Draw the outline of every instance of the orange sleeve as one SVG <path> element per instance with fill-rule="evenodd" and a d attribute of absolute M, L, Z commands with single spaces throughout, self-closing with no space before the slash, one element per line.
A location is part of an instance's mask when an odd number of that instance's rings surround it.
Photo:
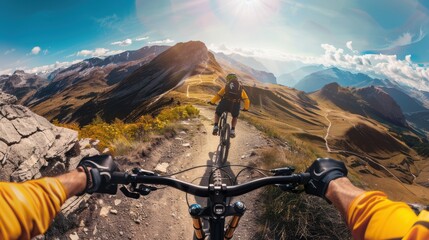
<path fill-rule="evenodd" d="M 250 101 L 247 94 L 243 88 L 242 92 L 241 97 L 244 102 L 244 108 L 245 110 L 249 110 L 250 106 Z"/>
<path fill-rule="evenodd" d="M 402 202 L 394 202 L 388 199 L 386 195 L 382 192 L 376 191 L 366 192 L 354 199 L 348 210 L 347 217 L 347 223 L 352 232 L 353 239 L 402 239 L 402 237 L 407 236 L 412 230 L 418 218 L 411 208 L 406 204 Z M 424 240 L 429 238 L 420 238 Z M 425 221 L 429 220 L 427 217 Z"/>
<path fill-rule="evenodd" d="M 224 87 L 212 98 L 211 102 L 212 104 L 216 104 L 223 96 L 225 93 L 225 87 Z"/>
<path fill-rule="evenodd" d="M 64 187 L 58 179 L 54 178 L 43 178 L 41 179 L 28 181 L 23 183 L 16 183 L 0 182 L 0 204 L 1 208 L 0 215 L 0 239 L 28 239 L 41 234 L 47 230 L 53 219 L 60 210 L 61 206 L 66 201 L 66 193 Z"/>

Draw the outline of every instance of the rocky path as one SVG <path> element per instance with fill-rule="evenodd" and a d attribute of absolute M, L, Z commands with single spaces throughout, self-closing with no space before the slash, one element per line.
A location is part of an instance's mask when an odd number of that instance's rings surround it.
<path fill-rule="evenodd" d="M 66 234 L 69 238 L 80 239 L 192 239 L 193 233 L 192 223 L 189 214 L 185 194 L 172 188 L 164 188 L 153 192 L 147 196 L 142 197 L 138 200 L 125 198 L 120 192 L 115 196 L 106 196 L 98 195 L 81 215 L 80 226 Z M 212 129 L 211 120 L 214 110 L 200 106 L 201 114 L 200 119 L 192 119 L 180 122 L 178 134 L 168 139 L 154 138 L 149 146 L 130 156 L 126 156 L 119 160 L 124 170 L 128 170 L 135 166 L 139 166 L 149 170 L 156 169 L 164 174 L 171 174 L 195 166 L 211 164 L 211 159 L 217 147 L 218 139 L 210 134 Z M 261 157 L 256 154 L 258 149 L 273 143 L 252 126 L 240 120 L 237 126 L 237 137 L 232 142 L 229 159 L 229 164 L 240 164 L 247 165 Z M 252 239 L 258 214 L 258 192 L 253 192 L 236 199 L 244 202 L 248 209 L 241 222 L 234 239 Z M 206 166 L 175 176 L 179 179 L 197 184 L 207 181 L 203 176 L 207 176 L 209 171 Z M 197 202 L 205 205 L 205 199 L 196 199 L 192 196 L 187 196 L 190 204 Z M 249 180 L 251 176 L 247 173 L 241 178 L 241 182 Z M 237 173 L 240 169 L 232 168 L 233 172 Z"/>

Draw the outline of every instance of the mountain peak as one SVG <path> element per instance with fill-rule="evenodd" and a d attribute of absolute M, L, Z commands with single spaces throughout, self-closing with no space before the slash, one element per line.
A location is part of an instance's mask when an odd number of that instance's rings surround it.
<path fill-rule="evenodd" d="M 336 82 L 331 82 L 333 83 L 330 83 L 324 86 L 321 90 L 322 94 L 329 93 L 334 93 L 338 92 L 338 91 L 341 86 Z"/>
<path fill-rule="evenodd" d="M 357 94 L 368 103 L 371 108 L 376 111 L 374 112 L 384 119 L 388 120 L 393 123 L 400 126 L 408 127 L 404 116 L 400 107 L 391 96 L 380 88 L 373 86 L 368 87 L 356 89 L 356 94 Z"/>
<path fill-rule="evenodd" d="M 15 75 L 21 75 L 26 74 L 24 70 L 17 70 L 12 74 Z"/>

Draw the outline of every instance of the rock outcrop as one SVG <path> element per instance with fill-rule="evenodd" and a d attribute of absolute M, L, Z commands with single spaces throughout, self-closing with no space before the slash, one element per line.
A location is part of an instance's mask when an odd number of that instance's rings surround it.
<path fill-rule="evenodd" d="M 78 140 L 78 133 L 72 130 L 55 126 L 44 118 L 32 112 L 26 107 L 16 104 L 18 98 L 0 91 L 0 181 L 23 181 L 37 178 L 45 176 L 54 176 L 75 168 L 80 160 L 85 156 L 92 156 L 100 153 L 95 149 L 96 142 L 86 139 Z M 85 202 L 89 199 L 90 195 L 84 195 L 79 197 L 73 197 L 67 200 L 62 207 L 62 210 L 58 217 L 66 221 L 73 221 L 74 217 L 72 217 L 77 210 L 85 206 Z"/>
<path fill-rule="evenodd" d="M 32 112 L 26 107 L 20 105 L 16 105 L 17 97 L 1 92 L 0 93 L 0 167 L 1 171 L 0 180 L 5 181 L 22 181 L 47 176 L 55 175 L 76 167 L 77 162 L 84 156 L 98 154 L 97 150 L 93 148 L 88 148 L 83 142 L 88 140 L 78 141 L 78 132 L 68 129 L 54 126 L 44 118 Z"/>

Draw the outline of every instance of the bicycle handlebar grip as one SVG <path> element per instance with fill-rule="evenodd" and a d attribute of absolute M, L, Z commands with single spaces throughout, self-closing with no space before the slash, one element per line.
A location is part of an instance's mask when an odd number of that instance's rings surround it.
<path fill-rule="evenodd" d="M 302 178 L 302 184 L 307 184 L 311 178 L 311 177 L 310 173 L 304 172 L 305 173 L 301 173 L 300 175 Z"/>
<path fill-rule="evenodd" d="M 110 183 L 115 184 L 128 184 L 128 174 L 124 172 L 114 172 L 111 174 L 111 178 Z"/>

